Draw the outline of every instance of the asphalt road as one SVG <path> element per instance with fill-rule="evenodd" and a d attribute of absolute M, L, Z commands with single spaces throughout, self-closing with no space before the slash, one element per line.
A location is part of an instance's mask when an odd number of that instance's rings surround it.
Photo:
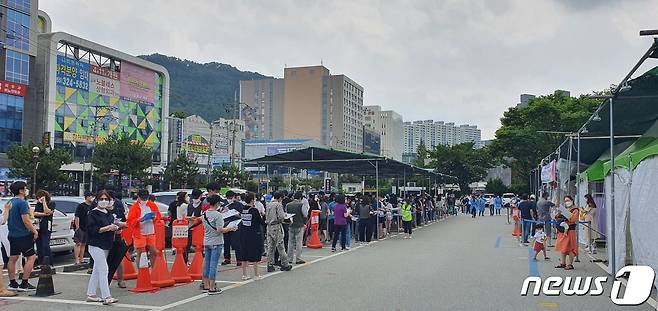
<path fill-rule="evenodd" d="M 239 269 L 232 265 L 221 268 L 218 285 L 224 288 L 224 294 L 208 297 L 197 289 L 198 283 L 178 286 L 147 294 L 137 294 L 111 287 L 113 295 L 121 300 L 115 308 L 141 310 L 198 310 L 209 309 L 254 310 L 580 310 L 656 310 L 648 303 L 635 307 L 616 307 L 609 298 L 612 281 L 606 283 L 604 296 L 520 296 L 520 290 L 524 279 L 530 274 L 545 278 L 549 276 L 605 276 L 604 269 L 584 258 L 573 271 L 556 270 L 557 254 L 548 252 L 554 259 L 549 262 L 533 262 L 528 259 L 528 248 L 520 246 L 511 235 L 511 226 L 506 224 L 504 216 L 489 216 L 473 219 L 469 216 L 459 215 L 424 227 L 414 232 L 414 238 L 410 240 L 394 237 L 365 246 L 353 247 L 350 251 L 331 253 L 328 247 L 318 250 L 304 249 L 304 257 L 309 263 L 297 266 L 290 272 L 275 272 L 258 281 L 241 282 Z M 55 277 L 55 287 L 61 294 L 46 298 L 33 298 L 22 295 L 16 299 L 0 301 L 0 310 L 98 310 L 99 305 L 82 303 L 88 278 L 84 272 L 64 274 L 59 272 Z"/>

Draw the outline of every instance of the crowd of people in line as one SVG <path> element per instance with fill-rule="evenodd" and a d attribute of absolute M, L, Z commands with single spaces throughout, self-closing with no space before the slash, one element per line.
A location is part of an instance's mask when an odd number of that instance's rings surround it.
<path fill-rule="evenodd" d="M 573 264 L 578 255 L 577 230 L 579 224 L 587 226 L 586 235 L 587 244 L 586 251 L 595 252 L 595 241 L 600 234 L 593 228 L 597 228 L 596 221 L 597 207 L 595 202 L 590 194 L 585 195 L 585 207 L 580 208 L 576 205 L 572 196 L 568 195 L 564 196 L 561 209 L 556 202 L 549 200 L 548 192 L 543 192 L 538 201 L 534 195 L 523 194 L 519 197 L 515 197 L 506 202 L 498 195 L 488 201 L 480 194 L 465 195 L 456 200 L 456 209 L 474 218 L 485 215 L 485 209 L 489 207 L 489 216 L 500 215 L 503 208 L 507 210 L 508 224 L 511 218 L 514 227 L 512 235 L 517 237 L 522 246 L 531 246 L 534 251 L 534 261 L 541 252 L 545 260 L 550 260 L 547 254 L 547 248 L 553 247 L 552 242 L 555 238 L 554 250 L 560 253 L 560 263 L 554 268 L 569 270 L 574 270 Z"/>
<path fill-rule="evenodd" d="M 220 197 L 220 185 L 214 181 L 207 185 L 205 194 L 201 189 L 179 192 L 164 217 L 155 202 L 155 197 L 146 190 L 138 191 L 136 201 L 130 206 L 126 206 L 118 195 L 110 190 L 103 190 L 96 193 L 86 192 L 82 203 L 77 206 L 73 223 L 75 247 L 74 251 L 75 265 L 85 265 L 85 255 L 89 254 L 88 264 L 90 277 L 86 293 L 88 302 L 98 302 L 108 305 L 118 302 L 110 293 L 110 285 L 116 275 L 117 287 L 126 288 L 121 261 L 125 257 L 138 262 L 139 267 L 146 258 L 149 265 L 155 262 L 157 252 L 155 226 L 161 222 L 167 222 L 167 230 L 172 230 L 175 221 L 185 220 L 189 227 L 187 246 L 183 251 L 184 262 L 189 263 L 190 252 L 201 252 L 204 256 L 202 279 L 199 288 L 211 295 L 222 292 L 215 285 L 219 265 L 231 265 L 235 254 L 235 265 L 242 268 L 242 280 L 261 279 L 258 263 L 267 257 L 267 271 L 290 271 L 294 264 L 304 264 L 303 247 L 309 235 L 311 213 L 318 213 L 319 238 L 331 247 L 332 252 L 347 250 L 356 243 L 363 244 L 389 236 L 404 227 L 404 239 L 411 239 L 413 229 L 454 213 L 454 197 L 431 196 L 426 194 L 408 195 L 403 200 L 394 194 L 379 197 L 368 194 L 348 195 L 322 192 L 310 193 L 281 191 L 262 195 L 249 192 L 242 194 L 229 191 Z M 18 292 L 36 290 L 28 281 L 35 264 L 50 265 L 50 237 L 53 213 L 56 207 L 48 192 L 39 189 L 36 195 L 36 203 L 33 209 L 28 204 L 29 191 L 26 182 L 18 181 L 9 186 L 14 197 L 0 210 L 0 242 L 10 257 L 6 265 L 9 272 L 9 286 L 5 288 L 0 275 L 0 297 L 14 296 Z M 195 249 L 192 243 L 192 231 L 200 224 L 203 228 L 203 249 Z M 121 233 L 130 228 L 131 241 L 129 246 Z M 16 281 L 17 270 L 23 270 L 20 284 Z"/>

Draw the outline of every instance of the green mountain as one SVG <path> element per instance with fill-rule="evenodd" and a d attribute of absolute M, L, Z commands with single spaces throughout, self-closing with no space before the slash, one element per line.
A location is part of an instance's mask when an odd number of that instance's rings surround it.
<path fill-rule="evenodd" d="M 256 72 L 241 71 L 232 65 L 213 62 L 203 64 L 160 54 L 138 56 L 141 58 L 163 66 L 168 70 L 171 79 L 169 96 L 170 108 L 170 114 L 176 112 L 183 112 L 187 115 L 195 114 L 204 117 L 208 122 L 220 117 L 231 118 L 235 115 L 235 95 L 239 96 L 239 81 L 269 78 Z"/>

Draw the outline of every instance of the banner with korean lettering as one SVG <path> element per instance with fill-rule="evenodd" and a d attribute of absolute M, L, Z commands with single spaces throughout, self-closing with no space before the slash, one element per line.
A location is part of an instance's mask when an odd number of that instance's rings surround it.
<path fill-rule="evenodd" d="M 97 94 L 114 97 L 120 97 L 120 73 L 116 71 L 112 70 L 108 68 L 102 68 L 97 66 L 91 65 L 90 68 L 90 91 L 97 93 Z"/>
<path fill-rule="evenodd" d="M 2 93 L 16 96 L 25 97 L 26 93 L 26 90 L 27 86 L 20 84 L 7 81 L 0 80 L 0 93 Z"/>
<path fill-rule="evenodd" d="M 57 58 L 56 83 L 63 86 L 88 91 L 89 89 L 89 64 L 85 63 L 79 61 L 62 55 L 58 55 Z"/>
<path fill-rule="evenodd" d="M 156 74 L 152 71 L 124 61 L 121 65 L 120 88 L 120 94 L 122 98 L 125 98 L 139 102 L 153 104 L 155 100 L 155 80 Z"/>

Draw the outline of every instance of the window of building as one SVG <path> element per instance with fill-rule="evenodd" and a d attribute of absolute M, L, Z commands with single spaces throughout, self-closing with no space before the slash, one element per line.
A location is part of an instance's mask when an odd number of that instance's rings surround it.
<path fill-rule="evenodd" d="M 21 144 L 22 132 L 23 109 L 24 101 L 23 97 L 14 96 L 6 94 L 0 94 L 0 152 L 5 153 L 12 144 Z"/>
<path fill-rule="evenodd" d="M 18 10 L 23 12 L 28 13 L 30 12 L 31 4 L 31 0 L 8 0 L 7 3 L 7 7 L 10 8 Z"/>
<path fill-rule="evenodd" d="M 29 84 L 29 56 L 26 54 L 10 50 L 6 50 L 5 78 L 8 81 L 24 84 L 26 85 Z"/>
<path fill-rule="evenodd" d="M 19 49 L 25 50 L 29 50 L 29 41 L 30 19 L 29 15 L 22 13 L 12 9 L 7 9 L 7 45 L 12 46 Z"/>

